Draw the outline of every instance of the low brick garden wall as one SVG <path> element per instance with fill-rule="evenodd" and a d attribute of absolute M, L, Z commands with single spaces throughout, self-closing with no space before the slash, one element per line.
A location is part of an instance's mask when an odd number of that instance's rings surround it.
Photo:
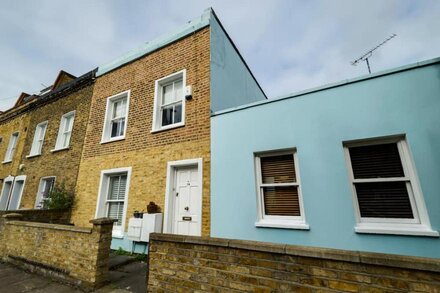
<path fill-rule="evenodd" d="M 112 234 L 113 219 L 104 218 L 89 221 L 93 224 L 93 228 L 81 228 L 70 225 L 65 225 L 33 222 L 20 220 L 23 216 L 19 214 L 6 214 L 0 220 L 0 258 L 4 261 L 31 271 L 57 278 L 85 289 L 94 289 L 105 283 L 108 271 L 108 264 Z"/>
<path fill-rule="evenodd" d="M 150 234 L 149 269 L 147 280 L 147 292 L 314 292 L 440 292 L 440 260 L 384 254 L 337 250 L 285 245 L 248 241 L 195 237 L 166 234 Z"/>
<path fill-rule="evenodd" d="M 30 209 L 28 210 L 22 210 L 4 211 L 0 211 L 0 217 L 7 214 L 16 213 L 22 215 L 20 220 L 27 221 L 46 223 L 61 224 L 70 224 L 71 209 Z"/>

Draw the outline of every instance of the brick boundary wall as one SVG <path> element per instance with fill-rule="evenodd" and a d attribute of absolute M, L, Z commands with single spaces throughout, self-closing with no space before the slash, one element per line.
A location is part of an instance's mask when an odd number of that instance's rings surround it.
<path fill-rule="evenodd" d="M 33 272 L 56 278 L 64 282 L 72 284 L 86 290 L 98 288 L 107 282 L 108 266 L 112 236 L 112 230 L 114 219 L 104 218 L 92 220 L 93 228 L 81 228 L 70 225 L 66 225 L 21 221 L 22 215 L 16 213 L 3 215 L 0 219 L 0 260 L 7 262 Z"/>
<path fill-rule="evenodd" d="M 149 257 L 149 271 L 147 277 L 147 292 L 154 292 L 440 292 L 440 259 L 434 259 L 385 254 L 296 246 L 260 242 L 174 235 L 173 234 L 150 234 Z"/>
<path fill-rule="evenodd" d="M 22 215 L 20 220 L 25 221 L 38 222 L 42 223 L 63 224 L 70 224 L 71 209 L 29 209 L 27 210 L 18 210 L 0 211 L 0 218 L 4 215 L 14 213 Z"/>

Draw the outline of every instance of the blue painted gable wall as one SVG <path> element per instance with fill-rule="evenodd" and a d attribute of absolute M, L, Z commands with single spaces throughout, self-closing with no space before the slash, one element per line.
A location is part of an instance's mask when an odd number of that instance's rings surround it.
<path fill-rule="evenodd" d="M 440 64 L 438 60 L 434 64 L 343 85 L 273 102 L 269 100 L 258 105 L 235 111 L 224 111 L 212 118 L 212 137 L 211 232 L 213 237 L 233 238 L 332 248 L 389 253 L 440 258 L 440 239 L 434 237 L 358 234 L 353 230 L 356 223 L 352 197 L 342 143 L 349 140 L 405 134 L 414 162 L 433 230 L 440 231 Z M 290 148 L 297 147 L 298 161 L 306 219 L 311 229 L 307 231 L 299 230 L 254 227 L 257 216 L 257 206 L 254 152 Z"/>
<path fill-rule="evenodd" d="M 265 95 L 259 86 L 237 51 L 234 47 L 214 15 L 210 17 L 211 39 L 211 110 L 215 112 L 220 110 L 266 99 Z"/>

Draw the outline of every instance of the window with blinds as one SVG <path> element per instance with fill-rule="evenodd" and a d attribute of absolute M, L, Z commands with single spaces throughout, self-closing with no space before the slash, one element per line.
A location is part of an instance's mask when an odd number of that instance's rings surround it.
<path fill-rule="evenodd" d="M 300 217 L 301 215 L 299 188 L 295 166 L 295 158 L 294 153 L 284 153 L 280 154 L 257 156 L 258 178 L 259 190 L 261 206 L 263 211 L 263 217 L 271 216 L 294 217 Z"/>
<path fill-rule="evenodd" d="M 347 147 L 351 164 L 354 189 L 356 193 L 360 216 L 361 218 L 398 219 L 415 219 L 414 207 L 413 206 L 411 181 L 403 166 L 403 158 L 399 149 L 399 142 Z"/>
<path fill-rule="evenodd" d="M 106 202 L 107 208 L 107 217 L 119 220 L 113 225 L 119 226 L 122 224 L 126 190 L 127 180 L 127 174 L 121 174 L 109 176 L 109 184 Z"/>

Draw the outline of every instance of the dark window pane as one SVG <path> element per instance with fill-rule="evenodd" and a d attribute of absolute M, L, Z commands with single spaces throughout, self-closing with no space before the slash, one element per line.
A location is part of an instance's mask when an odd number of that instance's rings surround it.
<path fill-rule="evenodd" d="M 175 105 L 174 116 L 174 123 L 178 123 L 182 121 L 182 104 L 177 104 Z"/>
<path fill-rule="evenodd" d="M 166 126 L 172 124 L 173 122 L 172 118 L 173 116 L 173 106 L 168 106 L 170 107 L 163 108 L 162 113 L 162 126 Z"/>
<path fill-rule="evenodd" d="M 355 179 L 378 178 L 400 177 L 404 177 L 404 173 L 401 162 L 400 157 L 396 143 L 389 143 L 391 144 L 374 145 L 370 146 L 350 147 L 349 150 L 354 177 Z"/>
<path fill-rule="evenodd" d="M 266 215 L 281 216 L 300 216 L 300 212 L 298 194 L 298 186 L 285 186 L 283 187 L 263 187 L 264 205 L 265 213 Z"/>
<path fill-rule="evenodd" d="M 407 188 L 405 182 L 372 182 L 370 183 L 355 183 L 355 186 L 359 204 L 360 212 L 362 217 L 379 218 L 401 218 L 410 219 L 414 218 L 410 202 Z"/>
<path fill-rule="evenodd" d="M 282 155 L 266 157 L 262 157 L 260 158 L 262 177 L 262 181 L 264 184 L 277 183 L 289 183 L 296 182 L 296 177 L 294 163 L 293 154 L 288 154 L 286 155 Z"/>
<path fill-rule="evenodd" d="M 112 122 L 111 131 L 111 137 L 116 137 L 124 135 L 125 119 L 120 119 Z"/>

